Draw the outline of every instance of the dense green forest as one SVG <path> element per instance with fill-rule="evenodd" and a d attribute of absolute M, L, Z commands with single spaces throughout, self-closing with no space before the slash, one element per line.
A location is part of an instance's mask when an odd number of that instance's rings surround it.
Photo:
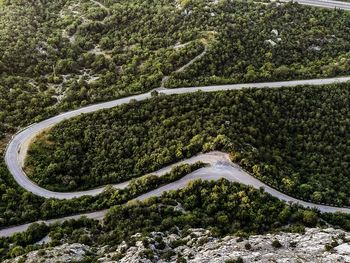
<path fill-rule="evenodd" d="M 221 150 L 230 152 L 233 161 L 238 163 L 259 179 L 286 193 L 318 203 L 328 203 L 340 205 L 350 205 L 350 188 L 349 175 L 350 148 L 348 134 L 350 123 L 349 83 L 319 87 L 301 87 L 277 89 L 258 89 L 210 93 L 200 93 L 172 96 L 158 96 L 144 102 L 136 102 L 109 110 L 105 110 L 82 116 L 60 123 L 47 134 L 41 136 L 32 146 L 29 151 L 27 171 L 32 179 L 46 188 L 60 190 L 86 189 L 104 184 L 120 182 L 154 171 L 168 164 L 194 155 L 202 151 Z"/>
<path fill-rule="evenodd" d="M 165 193 L 160 197 L 150 198 L 144 202 L 131 202 L 126 205 L 118 205 L 111 208 L 104 220 L 100 222 L 84 218 L 77 220 L 70 220 L 62 223 L 49 226 L 42 224 L 32 224 L 26 232 L 16 234 L 9 238 L 0 238 L 0 260 L 17 256 L 30 251 L 59 245 L 65 243 L 80 243 L 95 247 L 105 246 L 105 253 L 116 251 L 114 247 L 124 241 L 128 246 L 140 239 L 147 243 L 147 236 L 154 231 L 160 231 L 168 233 L 174 233 L 184 237 L 190 228 L 208 228 L 214 236 L 224 236 L 232 233 L 239 236 L 243 239 L 249 235 L 283 231 L 288 232 L 297 232 L 302 233 L 306 227 L 319 227 L 338 226 L 346 230 L 350 230 L 350 216 L 343 214 L 320 214 L 316 211 L 311 210 L 284 203 L 260 190 L 227 181 L 223 179 L 216 182 L 201 181 L 199 180 L 191 182 L 185 189 Z M 49 234 L 51 241 L 45 245 L 35 244 Z M 87 257 L 85 262 L 95 262 L 96 255 L 92 254 Z M 181 245 L 183 240 L 179 239 L 170 244 L 174 248 Z M 136 233 L 141 233 L 141 238 L 132 237 Z M 163 256 L 167 256 L 166 249 Z"/>
<path fill-rule="evenodd" d="M 51 1 L 0 0 L 0 155 L 9 139 L 19 128 L 69 109 L 99 101 L 104 101 L 150 90 L 160 86 L 164 76 L 171 76 L 164 84 L 168 87 L 321 77 L 349 74 L 349 13 L 305 7 L 294 3 L 280 5 L 238 1 L 213 1 L 191 0 L 181 1 L 159 0 L 102 0 L 101 6 L 92 1 L 57 0 Z M 213 149 L 229 151 L 233 159 L 260 179 L 280 190 L 305 199 L 342 205 L 349 205 L 348 165 L 349 161 L 347 133 L 349 126 L 348 84 L 321 88 L 285 89 L 273 91 L 248 91 L 159 98 L 143 103 L 137 103 L 79 118 L 60 124 L 33 146 L 27 167 L 34 179 L 49 188 L 62 190 L 88 188 L 135 177 L 196 153 Z M 159 186 L 178 179 L 199 166 L 182 167 L 163 178 L 152 176 L 135 180 L 128 190 L 109 189 L 99 196 L 62 201 L 37 197 L 19 187 L 9 173 L 2 158 L 0 162 L 0 227 L 106 208 L 122 203 Z M 273 226 L 269 212 L 276 217 L 284 205 L 259 192 L 236 186 L 228 186 L 233 192 L 241 190 L 254 199 L 252 206 L 257 210 L 264 201 L 277 209 L 262 208 L 261 213 L 266 221 L 257 216 L 260 211 L 242 210 L 253 214 L 252 224 L 235 220 L 236 226 L 225 230 L 217 223 L 218 218 L 205 209 L 209 206 L 198 201 L 199 210 L 188 207 L 196 215 L 186 219 L 172 211 L 165 211 L 163 216 L 185 221 L 184 225 L 207 227 L 211 224 L 218 234 L 233 233 L 240 227 L 249 233 L 270 231 L 286 225 L 288 220 L 282 220 Z M 140 211 L 137 206 L 117 207 L 110 214 L 109 219 L 130 213 L 138 218 L 131 226 L 140 232 L 143 216 L 154 215 L 155 204 L 168 201 L 153 199 Z M 0 240 L 0 254 L 16 253 L 49 229 L 40 227 L 27 236 L 18 236 L 13 240 Z M 70 240 L 77 240 L 83 228 L 97 226 L 95 222 L 87 221 L 81 225 L 70 222 L 55 230 L 58 243 L 61 236 L 68 232 Z M 126 236 L 133 228 L 118 229 L 111 221 L 106 221 L 106 228 L 91 238 L 109 242 L 107 232 L 115 230 L 115 235 Z M 305 224 L 299 208 L 291 207 L 289 224 Z M 152 222 L 144 229 L 151 230 L 163 226 L 162 218 L 152 217 Z M 326 219 L 345 227 L 348 223 L 346 218 L 331 215 Z M 204 55 L 183 72 L 175 71 L 200 55 Z M 215 185 L 203 183 L 203 189 L 210 192 Z M 176 194 L 166 198 L 189 202 Z M 239 216 L 230 210 L 227 215 L 229 219 Z M 207 214 L 208 221 L 198 222 L 198 218 Z M 9 243 L 14 243 L 17 248 L 14 252 L 9 250 Z M 62 165 L 62 157 L 69 160 L 67 167 Z M 45 140 L 55 143 L 46 146 Z"/>
<path fill-rule="evenodd" d="M 14 180 L 7 170 L 4 163 L 0 163 L 0 170 L 0 228 L 13 225 L 31 222 L 41 219 L 48 219 L 61 217 L 63 216 L 105 209 L 117 204 L 122 204 L 144 193 L 179 179 L 195 170 L 204 166 L 200 162 L 192 165 L 182 165 L 174 168 L 167 174 L 160 177 L 153 175 L 149 175 L 138 178 L 131 181 L 128 187 L 122 190 L 118 190 L 111 188 L 107 188 L 104 192 L 99 195 L 94 197 L 90 196 L 86 196 L 70 200 L 45 199 L 34 195 L 21 188 Z"/>
<path fill-rule="evenodd" d="M 94 102 L 107 100 L 159 87 L 164 76 L 170 75 L 170 79 L 165 84 L 169 87 L 223 83 L 245 82 L 333 76 L 341 74 L 348 74 L 350 38 L 349 13 L 345 12 L 312 8 L 290 3 L 281 5 L 241 1 L 207 1 L 197 0 L 177 1 L 163 0 L 101 1 L 101 6 L 96 2 L 87 0 L 79 1 L 68 0 L 46 1 L 4 0 L 0 12 L 0 138 L 15 131 L 19 127 L 50 116 L 58 112 Z M 205 51 L 204 56 L 182 72 L 174 71 Z"/>
<path fill-rule="evenodd" d="M 76 221 L 67 221 L 62 224 L 49 227 L 42 225 L 35 224 L 26 232 L 17 234 L 10 238 L 0 238 L 0 257 L 13 257 L 41 247 L 33 244 L 49 234 L 51 238 L 50 246 L 66 243 L 72 243 L 76 242 L 96 246 L 102 246 L 107 245 L 111 251 L 124 240 L 129 243 L 135 242 L 131 236 L 136 233 L 140 233 L 144 236 L 153 231 L 158 231 L 178 233 L 189 228 L 208 228 L 214 235 L 221 236 L 229 234 L 236 234 L 244 237 L 251 234 L 263 233 L 276 231 L 303 232 L 305 226 L 311 227 L 324 224 L 317 212 L 300 208 L 296 206 L 290 206 L 269 195 L 262 191 L 235 183 L 231 183 L 225 180 L 221 180 L 217 182 L 193 181 L 184 189 L 167 193 L 160 197 L 150 199 L 143 203 L 132 203 L 122 206 L 116 206 L 110 209 L 102 224 L 92 220 L 83 219 Z M 180 203 L 182 209 L 176 209 Z M 85 262 L 93 262 L 93 254 L 91 260 Z M 176 244 L 181 245 L 181 240 Z"/>

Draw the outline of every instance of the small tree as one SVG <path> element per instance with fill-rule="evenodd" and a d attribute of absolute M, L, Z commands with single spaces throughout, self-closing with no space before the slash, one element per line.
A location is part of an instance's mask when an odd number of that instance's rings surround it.
<path fill-rule="evenodd" d="M 151 93 L 151 97 L 157 97 L 159 94 L 159 92 L 155 90 L 154 89 Z"/>
<path fill-rule="evenodd" d="M 16 246 L 11 250 L 10 255 L 13 259 L 14 258 L 24 253 L 24 250 L 22 246 Z"/>
<path fill-rule="evenodd" d="M 272 246 L 275 248 L 281 248 L 282 246 L 283 245 L 279 242 L 280 241 L 276 239 L 272 242 Z"/>

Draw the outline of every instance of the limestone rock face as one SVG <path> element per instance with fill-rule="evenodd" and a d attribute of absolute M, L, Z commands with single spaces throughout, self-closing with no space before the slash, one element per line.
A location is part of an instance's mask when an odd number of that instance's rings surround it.
<path fill-rule="evenodd" d="M 288 263 L 313 262 L 317 263 L 328 262 L 350 262 L 350 243 L 350 233 L 341 230 L 312 228 L 313 229 L 307 229 L 305 234 L 284 233 L 261 235 L 255 235 L 245 239 L 234 236 L 228 236 L 222 239 L 212 237 L 209 231 L 201 229 L 192 229 L 189 235 L 181 238 L 179 235 L 165 235 L 161 233 L 152 233 L 147 239 L 149 244 L 145 246 L 145 242 L 137 241 L 134 246 L 130 247 L 124 251 L 123 257 L 116 261 L 111 260 L 115 253 L 110 253 L 99 259 L 99 262 L 114 262 L 133 263 L 142 262 L 146 263 L 151 262 L 163 262 L 213 263 L 236 262 L 257 262 L 266 263 L 273 262 Z M 159 249 L 160 236 L 164 245 Z M 184 259 L 184 261 L 176 261 L 180 259 Z"/>
<path fill-rule="evenodd" d="M 4 261 L 10 263 L 36 263 L 40 262 L 44 263 L 69 262 L 74 262 L 82 260 L 86 255 L 88 253 L 90 253 L 90 248 L 82 244 L 75 243 L 73 244 L 65 244 L 51 248 L 30 252 L 23 256 L 18 257 L 12 260 Z"/>
<path fill-rule="evenodd" d="M 24 262 L 28 263 L 37 262 L 49 263 L 54 262 L 75 262 L 83 259 L 87 255 L 94 254 L 100 263 L 147 263 L 158 262 L 163 263 L 170 262 L 174 263 L 179 262 L 197 263 L 254 262 L 269 263 L 267 262 L 289 263 L 312 262 L 316 263 L 341 262 L 350 262 L 350 232 L 330 228 L 326 229 L 314 228 L 308 228 L 304 234 L 286 233 L 256 235 L 245 238 L 234 236 L 227 236 L 223 238 L 213 237 L 208 230 L 200 229 L 192 229 L 178 234 L 155 232 L 144 238 L 140 233 L 130 237 L 132 246 L 123 241 L 116 249 L 108 246 L 100 247 L 91 247 L 80 244 L 66 244 L 52 248 L 31 252 L 24 256 L 5 262 Z"/>

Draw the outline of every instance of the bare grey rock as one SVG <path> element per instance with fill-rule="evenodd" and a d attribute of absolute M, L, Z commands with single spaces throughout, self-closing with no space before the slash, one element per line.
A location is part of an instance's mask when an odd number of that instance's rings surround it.
<path fill-rule="evenodd" d="M 69 262 L 73 262 L 83 260 L 86 254 L 91 252 L 91 247 L 81 244 L 75 243 L 73 244 L 65 244 L 51 248 L 48 248 L 44 250 L 39 250 L 30 252 L 26 255 L 17 257 L 11 260 L 7 260 L 3 263 L 37 263 L 39 262 L 44 263 Z"/>
<path fill-rule="evenodd" d="M 158 249 L 153 246 L 145 247 L 142 242 L 138 242 L 133 246 L 128 248 L 120 261 L 113 261 L 107 259 L 112 257 L 106 255 L 98 261 L 102 263 L 121 262 L 135 263 L 138 262 L 158 262 L 162 263 L 169 262 L 175 263 L 179 257 L 183 258 L 189 263 L 222 263 L 228 260 L 232 260 L 240 258 L 245 262 L 257 262 L 266 263 L 270 262 L 289 263 L 312 262 L 316 263 L 329 262 L 350 262 L 350 245 L 346 242 L 350 241 L 350 233 L 341 230 L 313 228 L 307 229 L 305 234 L 289 233 L 284 233 L 261 235 L 255 235 L 243 240 L 236 236 L 227 236 L 223 238 L 213 238 L 208 230 L 200 229 L 192 229 L 189 235 L 183 237 L 173 234 L 163 235 L 163 240 L 167 247 L 163 250 Z M 184 244 L 171 249 L 173 255 L 170 259 L 166 259 L 162 256 L 170 249 L 171 243 L 175 241 L 183 240 Z M 153 260 L 146 257 L 144 251 L 152 249 Z M 273 240 L 278 240 L 282 247 L 277 248 L 272 245 Z M 336 241 L 337 246 L 330 249 L 328 247 Z M 156 235 L 150 234 L 150 243 Z M 252 247 L 246 246 L 247 242 Z M 156 233 L 159 237 L 161 233 Z"/>
<path fill-rule="evenodd" d="M 305 234 L 293 233 L 281 233 L 261 235 L 253 235 L 248 238 L 243 238 L 236 236 L 228 236 L 221 238 L 213 237 L 210 231 L 203 229 L 191 229 L 185 232 L 174 233 L 152 232 L 147 237 L 137 234 L 130 237 L 135 242 L 122 243 L 111 251 L 110 246 L 92 247 L 80 244 L 66 244 L 44 250 L 38 250 L 5 262 L 6 263 L 16 263 L 23 262 L 28 263 L 41 262 L 45 263 L 64 262 L 71 262 L 81 260 L 93 251 L 96 251 L 97 263 L 150 263 L 154 262 L 165 263 L 175 263 L 181 258 L 190 263 L 223 263 L 229 260 L 236 260 L 240 258 L 244 262 L 255 262 L 266 263 L 270 262 L 287 263 L 306 263 L 350 262 L 350 232 L 331 228 L 325 229 L 311 228 L 306 230 Z"/>

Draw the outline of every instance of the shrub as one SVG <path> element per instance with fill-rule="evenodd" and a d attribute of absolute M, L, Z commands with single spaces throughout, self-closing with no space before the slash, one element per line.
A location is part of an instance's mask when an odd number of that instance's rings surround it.
<path fill-rule="evenodd" d="M 271 245 L 275 248 L 281 248 L 282 246 L 283 245 L 279 242 L 280 241 L 276 239 L 274 240 L 273 240 Z"/>

